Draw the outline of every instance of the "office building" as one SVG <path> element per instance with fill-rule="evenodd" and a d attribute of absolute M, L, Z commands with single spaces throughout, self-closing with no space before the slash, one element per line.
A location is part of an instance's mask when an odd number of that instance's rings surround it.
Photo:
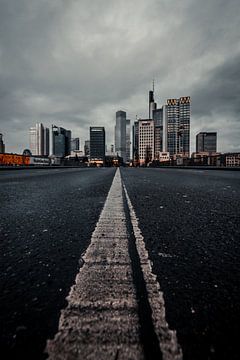
<path fill-rule="evenodd" d="M 92 161 L 96 161 L 96 162 L 100 161 L 104 163 L 105 159 L 105 128 L 103 127 L 90 127 L 90 160 Z"/>
<path fill-rule="evenodd" d="M 164 152 L 168 152 L 168 146 L 167 148 L 168 140 L 168 135 L 167 130 L 168 132 L 167 121 L 167 105 L 163 105 L 162 107 L 163 113 L 162 118 L 163 116 L 163 123 L 162 144 L 162 151 Z"/>
<path fill-rule="evenodd" d="M 86 156 L 90 156 L 90 140 L 86 140 L 84 146 L 84 155 Z"/>
<path fill-rule="evenodd" d="M 160 109 L 155 109 L 152 111 L 152 115 L 154 123 L 155 131 L 155 146 L 154 144 L 155 152 L 155 156 L 154 154 L 155 159 L 159 159 L 159 153 L 163 151 L 163 108 L 158 108 Z"/>
<path fill-rule="evenodd" d="M 123 162 L 126 162 L 126 112 L 122 111 L 117 111 L 116 114 L 115 136 L 115 151 L 117 155 L 123 158 Z"/>
<path fill-rule="evenodd" d="M 49 128 L 45 127 L 43 132 L 44 140 L 44 144 L 43 149 L 44 147 L 43 155 L 48 156 L 49 156 L 50 150 L 49 152 L 50 148 L 50 141 L 49 132 Z"/>
<path fill-rule="evenodd" d="M 63 128 L 52 125 L 52 154 L 56 156 L 57 157 L 63 157 L 67 156 L 71 154 L 71 131 Z"/>
<path fill-rule="evenodd" d="M 138 145 L 139 141 L 139 124 L 137 120 L 136 120 L 132 128 L 132 157 L 134 162 L 137 163 L 139 159 Z"/>
<path fill-rule="evenodd" d="M 200 132 L 200 133 L 196 135 L 196 151 L 197 153 L 202 152 L 216 153 L 217 151 L 217 133 L 215 132 Z"/>
<path fill-rule="evenodd" d="M 36 127 L 31 127 L 29 130 L 29 140 L 30 150 L 33 155 L 41 156 L 45 155 L 48 156 L 49 154 L 49 128 L 45 128 L 42 123 L 38 123 L 34 126 Z"/>
<path fill-rule="evenodd" d="M 71 151 L 79 151 L 80 149 L 80 139 L 78 138 L 72 138 L 71 141 Z"/>
<path fill-rule="evenodd" d="M 154 129 L 154 135 L 155 143 L 154 147 L 155 149 L 155 153 L 154 157 L 159 160 L 159 154 L 162 150 L 162 144 L 163 126 L 163 112 L 161 108 L 160 109 L 156 109 L 151 113 L 153 113 Z"/>
<path fill-rule="evenodd" d="M 153 82 L 153 90 L 149 91 L 149 119 L 153 119 L 153 111 L 157 109 L 157 104 L 154 99 L 154 80 Z"/>
<path fill-rule="evenodd" d="M 240 167 L 240 154 L 239 152 L 237 153 L 228 153 L 224 155 L 225 159 L 225 166 L 230 167 Z"/>
<path fill-rule="evenodd" d="M 5 153 L 5 145 L 3 141 L 3 134 L 0 133 L 0 153 Z"/>
<path fill-rule="evenodd" d="M 154 121 L 150 119 L 148 119 L 142 120 L 142 119 L 138 121 L 139 125 L 138 134 L 138 145 L 139 157 L 140 165 L 146 164 L 150 162 L 154 159 Z"/>
<path fill-rule="evenodd" d="M 184 156 L 189 157 L 190 147 L 190 96 L 186 97 L 182 97 L 178 99 L 168 99 L 166 108 L 167 124 L 167 150 L 170 154 L 170 156 L 176 155 L 178 154 Z"/>
<path fill-rule="evenodd" d="M 154 125 L 157 126 L 163 126 L 163 108 L 158 108 L 160 109 L 154 109 L 153 111 L 153 115 Z"/>
<path fill-rule="evenodd" d="M 130 151 L 131 147 L 131 123 L 130 119 L 127 119 L 126 122 L 126 162 L 128 162 L 129 164 L 131 157 Z"/>
<path fill-rule="evenodd" d="M 161 107 L 161 108 L 153 110 L 153 118 L 155 129 L 155 159 L 159 160 L 160 152 L 166 152 L 167 150 L 166 144 L 167 142 L 167 126 L 166 109 L 166 105 L 165 105 Z"/>

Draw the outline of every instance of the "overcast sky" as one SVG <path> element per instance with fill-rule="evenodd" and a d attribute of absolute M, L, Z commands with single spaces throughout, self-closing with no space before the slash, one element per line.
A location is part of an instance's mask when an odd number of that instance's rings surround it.
<path fill-rule="evenodd" d="M 218 131 L 218 151 L 240 151 L 240 0 L 63 0 L 0 0 L 0 130 L 4 135 L 7 152 L 20 152 L 29 146 L 28 129 L 37 122 L 41 122 L 46 126 L 53 124 L 72 130 L 72 135 L 80 138 L 82 142 L 89 138 L 89 125 L 105 126 L 108 144 L 113 143 L 113 133 L 115 121 L 115 112 L 121 109 L 126 111 L 129 119 L 134 120 L 136 116 L 144 118 L 148 115 L 148 93 L 155 78 L 155 98 L 160 106 L 169 98 L 191 95 L 192 102 L 191 135 L 192 151 L 195 151 L 195 134 L 200 131 Z"/>

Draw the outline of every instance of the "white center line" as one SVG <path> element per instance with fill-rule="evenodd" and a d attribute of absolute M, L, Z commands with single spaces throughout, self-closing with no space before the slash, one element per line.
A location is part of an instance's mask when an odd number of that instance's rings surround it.
<path fill-rule="evenodd" d="M 160 287 L 155 274 L 153 273 L 151 263 L 149 259 L 149 255 L 146 249 L 144 239 L 140 229 L 139 230 L 138 221 L 135 212 L 128 194 L 125 185 L 123 185 L 130 213 L 131 221 L 136 241 L 136 245 L 140 260 L 142 270 L 148 294 L 149 303 L 151 307 L 152 313 L 152 318 L 155 330 L 156 335 L 157 335 L 162 353 L 163 360 L 182 360 L 182 352 L 177 340 L 176 331 L 170 330 L 165 315 L 165 304 L 163 294 L 160 290 Z"/>
<path fill-rule="evenodd" d="M 140 359 L 144 359 L 143 351 L 139 336 L 138 309 L 132 275 L 131 263 L 128 251 L 128 239 L 122 192 L 121 173 L 117 170 L 105 204 L 94 232 L 89 246 L 83 258 L 84 264 L 78 274 L 68 297 L 68 307 L 62 311 L 59 324 L 59 330 L 53 341 L 48 341 L 47 348 L 49 359 L 59 360 L 86 359 Z"/>
<path fill-rule="evenodd" d="M 122 182 L 119 168 L 116 173 L 98 222 L 92 236 L 90 245 L 82 259 L 83 265 L 77 275 L 68 297 L 68 304 L 61 314 L 58 332 L 53 340 L 49 340 L 47 344 L 47 351 L 49 355 L 49 360 L 73 360 L 78 359 L 117 360 L 144 360 L 144 350 L 140 338 L 140 329 L 136 293 L 128 244 L 129 240 L 122 188 Z M 162 293 L 151 267 L 143 237 L 139 228 L 136 216 L 125 186 L 125 191 L 142 271 L 152 312 L 152 320 L 164 360 L 182 360 L 182 353 L 177 341 L 176 332 L 169 329 L 165 316 L 165 307 Z"/>

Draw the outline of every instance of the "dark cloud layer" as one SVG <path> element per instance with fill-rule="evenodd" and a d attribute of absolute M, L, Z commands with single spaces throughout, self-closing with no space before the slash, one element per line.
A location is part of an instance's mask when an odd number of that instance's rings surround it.
<path fill-rule="evenodd" d="M 239 106 L 240 88 L 239 81 L 240 47 L 239 36 L 240 20 L 239 16 L 240 4 L 238 0 L 214 0 L 208 1 L 184 0 L 180 2 L 176 0 L 121 0 L 117 1 L 103 0 L 78 0 L 0 0 L 0 132 L 4 133 L 7 151 L 19 151 L 28 146 L 28 128 L 38 122 L 43 122 L 47 127 L 53 123 L 71 129 L 74 136 L 79 136 L 83 141 L 88 138 L 88 129 L 91 124 L 106 126 L 108 143 L 112 143 L 115 111 L 121 108 L 127 111 L 133 121 L 136 115 L 143 117 L 147 116 L 147 95 L 153 76 L 156 81 L 156 96 L 159 104 L 164 103 L 167 98 L 188 95 L 192 96 L 192 119 L 191 130 L 193 151 L 196 132 L 206 130 L 217 130 L 219 135 L 219 151 L 240 150 L 240 131 Z"/>

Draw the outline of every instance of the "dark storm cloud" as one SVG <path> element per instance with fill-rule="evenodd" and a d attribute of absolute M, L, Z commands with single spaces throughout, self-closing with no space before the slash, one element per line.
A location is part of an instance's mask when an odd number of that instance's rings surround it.
<path fill-rule="evenodd" d="M 179 1 L 159 0 L 122 0 L 116 1 L 102 0 L 82 1 L 72 0 L 0 0 L 0 132 L 4 133 L 8 151 L 19 151 L 28 146 L 28 128 L 40 121 L 49 126 L 53 123 L 72 129 L 74 136 L 80 136 L 83 140 L 87 139 L 89 126 L 94 124 L 106 126 L 109 142 L 113 142 L 114 113 L 121 108 L 127 111 L 132 120 L 136 114 L 142 117 L 147 116 L 147 95 L 153 76 L 156 80 L 156 96 L 159 104 L 164 103 L 167 98 L 188 95 L 192 96 L 192 141 L 196 132 L 200 130 L 209 129 L 209 124 L 220 132 L 220 150 L 237 149 L 239 145 L 239 139 L 236 135 L 239 131 L 239 61 L 240 48 L 238 35 L 240 26 L 238 13 L 240 8 L 239 1 L 233 0 L 226 2 L 219 0 L 204 1 L 188 0 Z"/>
<path fill-rule="evenodd" d="M 226 62 L 218 66 L 213 70 L 206 73 L 198 87 L 193 92 L 193 96 L 195 100 L 194 110 L 197 115 L 211 115 L 215 112 L 217 113 L 229 114 L 236 117 L 236 121 L 240 121 L 239 115 L 240 113 L 240 103 L 239 99 L 240 93 L 240 54 L 232 58 L 228 58 Z M 202 105 L 202 104 L 204 104 L 204 109 Z"/>
<path fill-rule="evenodd" d="M 207 72 L 198 85 L 193 91 L 192 96 L 193 102 L 192 111 L 195 122 L 194 135 L 199 131 L 218 131 L 218 137 L 219 151 L 223 150 L 228 151 L 240 151 L 240 103 L 239 99 L 240 95 L 240 55 L 232 57 L 228 58 L 226 62 L 216 67 L 213 71 Z M 195 141 L 195 137 L 193 137 L 192 141 Z"/>

